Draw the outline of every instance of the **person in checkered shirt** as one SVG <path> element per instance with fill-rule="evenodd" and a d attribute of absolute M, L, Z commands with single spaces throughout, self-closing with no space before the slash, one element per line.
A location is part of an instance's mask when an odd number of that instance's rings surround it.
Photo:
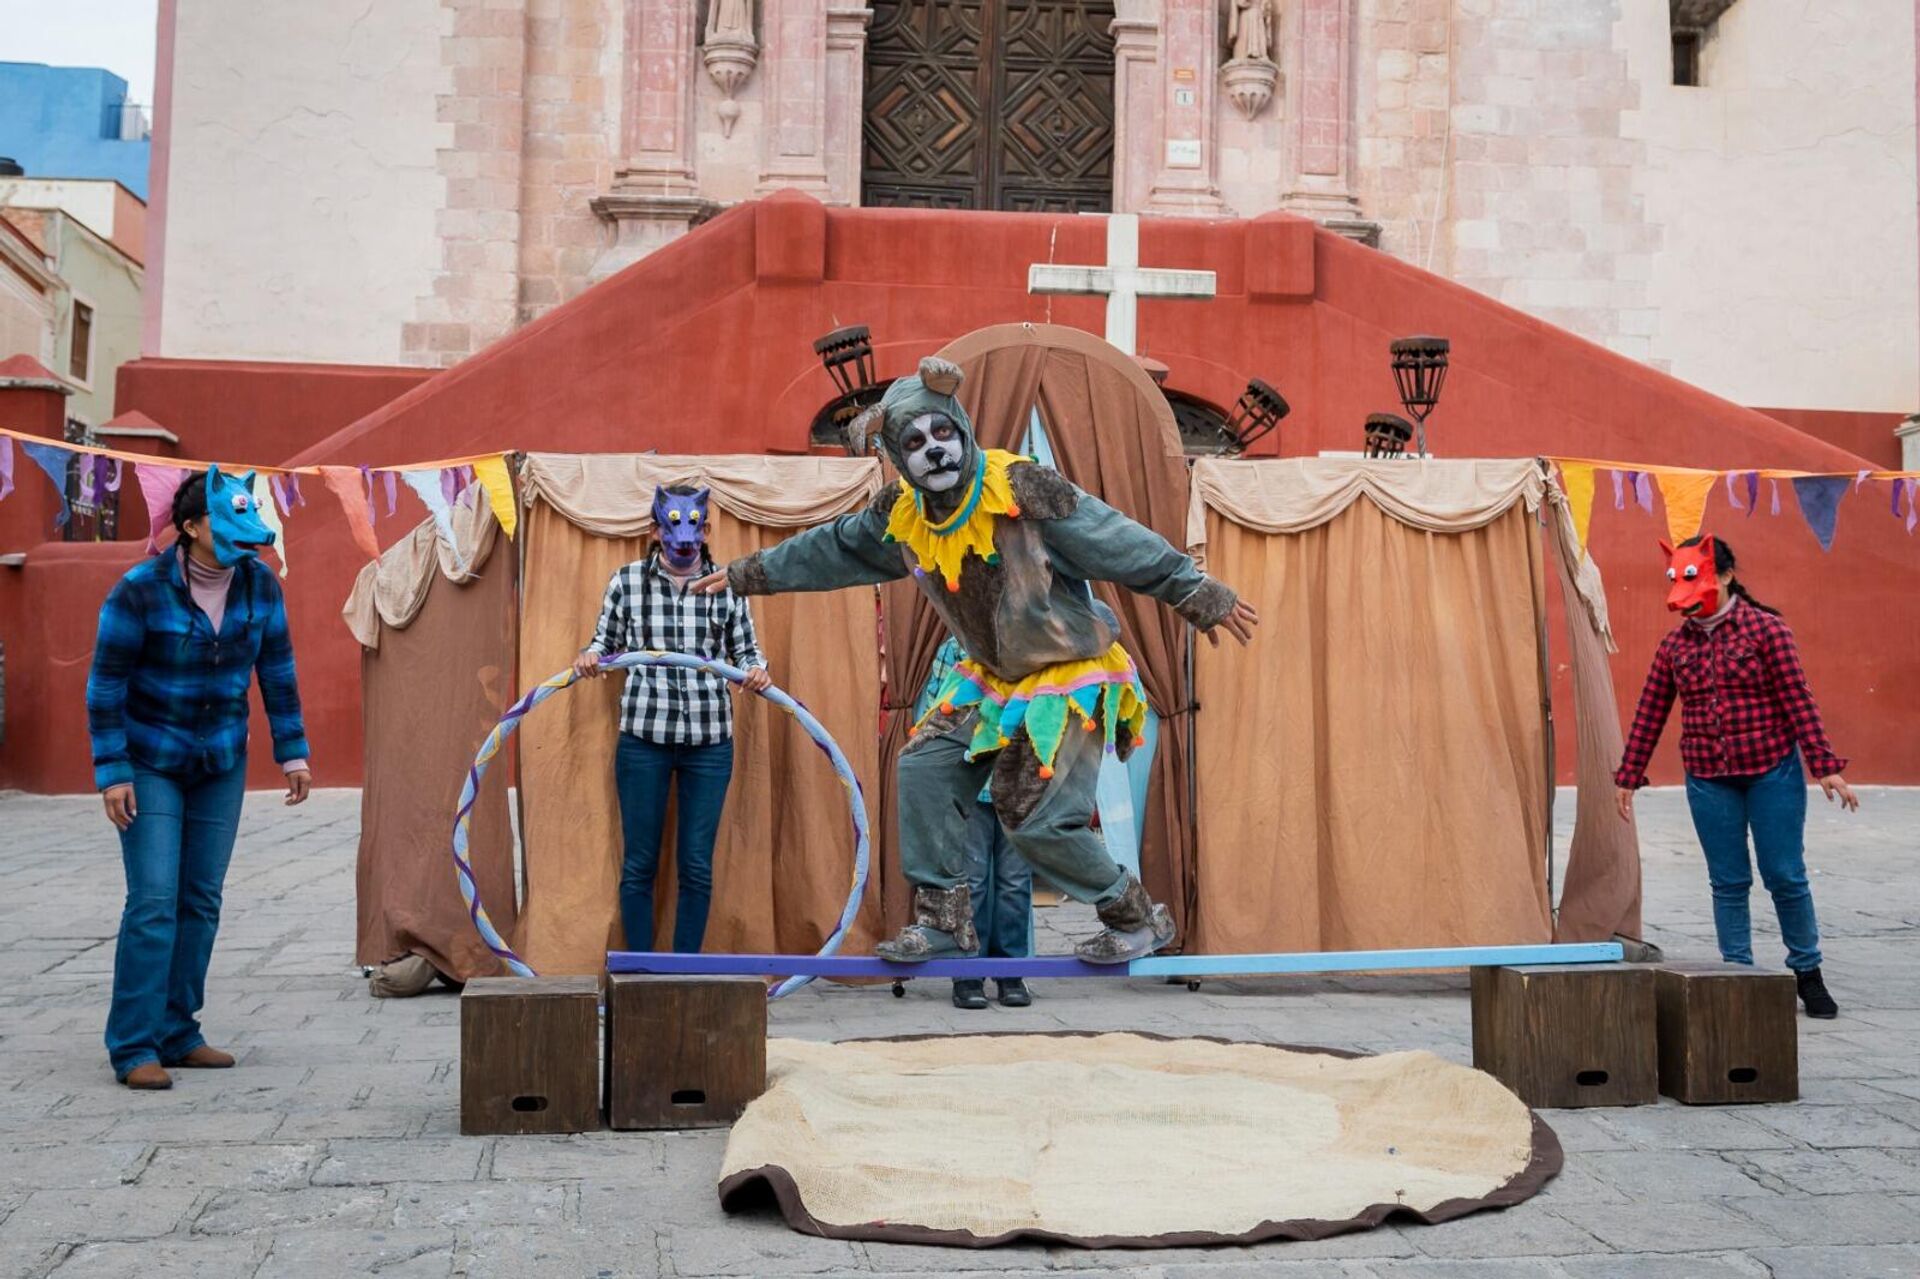
<path fill-rule="evenodd" d="M 676 789 L 678 891 L 672 948 L 679 953 L 697 953 L 702 949 L 712 894 L 712 855 L 733 766 L 733 715 L 729 682 L 715 674 L 672 667 L 632 667 L 622 697 L 615 777 L 621 813 L 624 850 L 619 896 L 627 950 L 653 950 L 654 893 L 670 785 Z M 743 689 L 756 692 L 772 682 L 756 638 L 748 601 L 729 592 L 710 596 L 688 591 L 689 583 L 714 567 L 706 548 L 708 489 L 671 485 L 656 490 L 653 506 L 654 543 L 647 558 L 619 567 L 609 581 L 594 636 L 573 665 L 579 677 L 604 676 L 603 656 L 635 650 L 672 651 L 728 663 L 749 671 Z"/>
<path fill-rule="evenodd" d="M 1833 1019 L 1839 1008 L 1824 984 L 1816 918 L 1805 867 L 1804 839 L 1807 793 L 1801 755 L 1829 801 L 1855 811 L 1858 799 L 1842 775 L 1847 764 L 1828 740 L 1791 631 L 1778 612 L 1758 602 L 1735 576 L 1736 558 L 1727 542 L 1708 536 L 1668 548 L 1669 608 L 1686 619 L 1657 648 L 1615 777 L 1620 817 L 1631 821 L 1635 791 L 1647 784 L 1646 770 L 1677 696 L 1684 707 L 1680 748 L 1689 806 L 1707 864 L 1719 948 L 1724 962 L 1753 964 L 1749 902 L 1754 860 L 1775 906 L 1789 967 L 1796 973 L 1800 997 L 1810 1017 Z"/>

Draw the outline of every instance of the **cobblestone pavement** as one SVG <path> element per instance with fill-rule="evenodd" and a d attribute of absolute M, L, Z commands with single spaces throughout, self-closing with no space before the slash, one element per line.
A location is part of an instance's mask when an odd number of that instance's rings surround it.
<path fill-rule="evenodd" d="M 1803 1102 L 1759 1109 L 1658 1107 L 1547 1113 L 1568 1151 L 1566 1170 L 1540 1197 L 1513 1210 L 1434 1227 L 1394 1227 L 1310 1244 L 1136 1253 L 1024 1247 L 981 1252 L 841 1243 L 793 1234 L 772 1213 L 726 1218 L 713 1192 L 723 1133 L 480 1139 L 457 1135 L 457 999 L 444 993 L 401 1002 L 372 1000 L 351 964 L 357 794 L 325 791 L 296 811 L 257 795 L 247 805 L 204 1017 L 211 1035 L 241 1056 L 236 1071 L 185 1073 L 171 1093 L 134 1095 L 112 1082 L 101 1044 L 122 875 L 96 800 L 0 797 L 0 1276 L 451 1276 L 655 1276 L 1090 1272 L 1153 1279 L 1206 1275 L 1360 1279 L 1705 1279 L 1920 1275 L 1920 873 L 1913 857 L 1920 791 L 1866 790 L 1863 813 L 1847 818 L 1816 802 L 1809 836 L 1830 981 L 1845 1010 L 1837 1023 L 1802 1023 Z M 1042 982 L 1032 1010 L 960 1013 L 947 1004 L 945 982 L 916 982 L 902 1001 L 879 989 L 812 988 L 774 1006 L 774 1033 L 810 1037 L 1018 1028 L 1137 1029 L 1325 1044 L 1372 1051 L 1422 1047 L 1469 1060 L 1468 1002 L 1463 978 L 1215 982 L 1198 992 L 1146 982 Z M 1676 958 L 1712 958 L 1706 883 L 1678 792 L 1651 792 L 1642 803 L 1650 934 Z M 1780 953 L 1765 896 L 1756 894 L 1760 954 L 1776 963 Z M 1082 918 L 1046 910 L 1048 950 Z"/>

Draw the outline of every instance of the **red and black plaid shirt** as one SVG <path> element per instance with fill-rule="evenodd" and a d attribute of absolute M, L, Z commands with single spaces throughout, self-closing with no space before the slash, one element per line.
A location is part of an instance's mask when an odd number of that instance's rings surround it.
<path fill-rule="evenodd" d="M 1779 618 L 1740 600 L 1710 632 L 1693 621 L 1682 622 L 1657 648 L 1614 781 L 1623 789 L 1646 786 L 1645 772 L 1678 694 L 1684 707 L 1680 754 L 1687 774 L 1706 778 L 1761 774 L 1777 766 L 1797 742 L 1815 778 L 1841 773 L 1848 763 L 1833 751 L 1802 667 L 1791 629 Z"/>

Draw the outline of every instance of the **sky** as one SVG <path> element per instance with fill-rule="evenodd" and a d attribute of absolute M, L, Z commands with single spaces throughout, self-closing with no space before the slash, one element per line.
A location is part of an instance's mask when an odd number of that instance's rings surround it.
<path fill-rule="evenodd" d="M 63 66 L 103 67 L 128 81 L 131 101 L 151 108 L 153 98 L 155 38 L 157 0 L 0 0 L 0 61 L 40 62 Z"/>

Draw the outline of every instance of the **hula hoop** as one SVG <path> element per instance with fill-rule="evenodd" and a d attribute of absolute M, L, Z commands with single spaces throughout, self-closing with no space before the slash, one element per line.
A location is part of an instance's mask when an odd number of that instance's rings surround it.
<path fill-rule="evenodd" d="M 451 840 L 459 887 L 471 921 L 488 949 L 517 976 L 532 977 L 537 973 L 513 951 L 486 913 L 468 856 L 470 822 L 481 779 L 489 765 L 527 713 L 549 697 L 573 685 L 578 679 L 570 668 L 539 684 L 506 711 L 482 745 L 469 769 L 459 802 Z M 824 956 L 836 953 L 858 910 L 869 874 L 870 839 L 862 789 L 847 758 L 827 730 L 802 703 L 777 687 L 769 686 L 757 694 L 792 715 L 831 762 L 836 776 L 848 792 L 855 843 L 853 877 L 850 892 L 838 922 L 817 953 Z M 741 685 L 748 673 L 729 664 L 673 652 L 637 651 L 612 655 L 602 661 L 603 668 L 666 666 L 709 672 Z M 769 998 L 779 998 L 812 981 L 811 977 L 793 976 L 769 990 Z"/>

